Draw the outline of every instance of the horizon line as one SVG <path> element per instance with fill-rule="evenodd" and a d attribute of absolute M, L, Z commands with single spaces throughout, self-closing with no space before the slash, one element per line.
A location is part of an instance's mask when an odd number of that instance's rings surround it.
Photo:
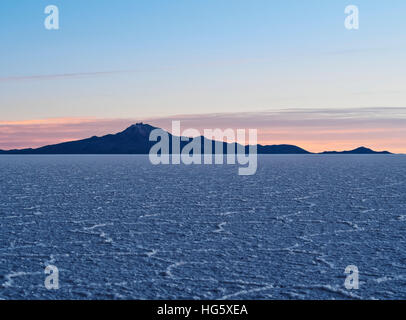
<path fill-rule="evenodd" d="M 319 108 L 268 110 L 247 112 L 225 113 L 187 114 L 136 118 L 132 117 L 99 118 L 95 117 L 59 117 L 36 119 L 0 121 L 0 149 L 5 150 L 35 148 L 70 141 L 80 140 L 94 136 L 101 136 L 122 130 L 137 122 L 145 122 L 170 132 L 171 122 L 175 120 L 181 121 L 182 129 L 195 128 L 200 131 L 209 128 L 231 129 L 244 128 L 254 128 L 258 130 L 258 144 L 267 145 L 277 145 L 281 144 L 296 145 L 315 153 L 331 150 L 331 145 L 340 150 L 352 150 L 362 145 L 366 145 L 375 150 L 391 150 L 395 153 L 406 153 L 406 147 L 404 138 L 406 134 L 406 108 L 400 107 L 384 108 L 378 107 L 368 108 L 324 109 Z"/>
<path fill-rule="evenodd" d="M 326 150 L 318 152 L 313 152 L 306 149 L 296 144 L 289 144 L 285 143 L 279 144 L 269 144 L 257 143 L 256 145 L 261 147 L 282 146 L 288 146 L 297 147 L 311 154 L 317 155 L 317 154 L 350 152 L 360 149 L 368 149 L 373 151 L 376 153 L 387 153 L 397 155 L 401 155 L 404 153 L 394 153 L 388 150 L 373 150 L 372 148 L 362 145 L 350 150 L 336 150 L 338 149 L 330 150 Z M 141 125 L 150 126 L 156 129 L 160 129 L 174 136 L 171 132 L 166 130 L 162 128 L 156 127 L 148 123 L 138 122 L 134 123 L 120 131 L 99 136 L 90 136 L 82 139 L 65 141 L 58 143 L 53 144 L 43 145 L 39 147 L 32 148 L 12 149 L 6 150 L 0 149 L 1 152 L 8 152 L 30 150 L 36 150 L 44 147 L 66 143 L 80 141 L 92 138 L 93 137 L 102 138 L 108 135 L 115 135 L 121 133 L 130 128 L 134 126 Z M 186 137 L 190 139 L 197 138 L 208 138 L 203 135 L 193 137 L 193 136 L 182 135 L 177 137 Z M 221 143 L 236 144 L 241 144 L 235 141 L 227 141 L 225 138 Z M 242 146 L 246 147 L 250 146 L 250 144 L 245 144 Z M 216 142 L 220 140 L 209 139 Z M 40 124 L 43 121 L 38 120 Z M 69 119 L 75 119 L 74 117 Z M 88 120 L 91 118 L 85 118 Z M 54 118 L 59 119 L 60 118 Z M 0 124 L 1 127 L 1 121 Z"/>

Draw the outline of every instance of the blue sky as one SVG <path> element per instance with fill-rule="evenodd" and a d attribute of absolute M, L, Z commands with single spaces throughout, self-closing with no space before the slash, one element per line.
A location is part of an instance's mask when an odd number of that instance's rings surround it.
<path fill-rule="evenodd" d="M 119 118 L 144 118 L 182 114 L 257 112 L 264 110 L 394 107 L 402 107 L 406 97 L 404 89 L 406 66 L 405 58 L 406 2 L 402 0 L 379 1 L 375 0 L 342 1 L 290 0 L 280 1 L 260 0 L 120 0 L 1 0 L 0 5 L 0 120 L 5 121 L 71 117 Z M 351 4 L 358 5 L 360 12 L 360 29 L 355 32 L 344 29 L 344 8 Z M 44 8 L 50 4 L 58 6 L 60 13 L 60 31 L 49 31 L 44 28 Z"/>

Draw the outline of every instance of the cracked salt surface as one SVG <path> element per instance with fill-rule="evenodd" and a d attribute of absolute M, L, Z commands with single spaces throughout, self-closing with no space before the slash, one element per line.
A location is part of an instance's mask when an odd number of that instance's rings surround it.
<path fill-rule="evenodd" d="M 254 176 L 237 176 L 234 166 L 151 166 L 147 156 L 5 156 L 0 158 L 0 299 L 292 299 L 406 299 L 406 156 L 259 156 L 258 171 Z M 48 263 L 59 267 L 60 290 L 47 291 L 44 286 L 44 268 Z M 345 267 L 356 264 L 360 273 L 360 289 L 349 291 L 344 288 Z"/>

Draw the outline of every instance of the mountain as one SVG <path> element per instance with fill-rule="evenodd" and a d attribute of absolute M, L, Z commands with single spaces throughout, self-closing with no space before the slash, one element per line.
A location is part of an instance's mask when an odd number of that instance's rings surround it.
<path fill-rule="evenodd" d="M 86 139 L 45 146 L 40 148 L 3 151 L 0 149 L 0 153 L 11 154 L 148 154 L 150 149 L 156 142 L 154 141 L 149 141 L 149 136 L 152 130 L 159 128 L 146 124 L 138 123 L 129 127 L 123 131 L 116 134 L 111 134 L 100 137 L 94 136 Z M 258 153 L 263 154 L 310 154 L 310 152 L 295 146 L 287 145 L 278 145 L 266 146 L 258 145 Z M 202 137 L 202 151 L 204 151 L 204 144 L 210 141 L 212 145 L 212 150 L 216 150 L 214 142 Z M 180 141 L 181 150 L 190 141 Z M 172 135 L 169 133 L 170 141 L 170 153 L 172 153 Z M 223 150 L 226 150 L 228 143 L 223 142 Z"/>
<path fill-rule="evenodd" d="M 29 149 L 11 150 L 8 151 L 0 150 L 0 154 L 148 154 L 150 149 L 157 142 L 153 141 L 148 141 L 151 131 L 157 128 L 147 124 L 137 123 L 129 127 L 123 131 L 115 134 L 110 134 L 100 137 L 94 136 L 90 138 L 50 145 L 34 149 L 30 148 Z M 294 145 L 257 145 L 257 150 L 258 154 L 312 154 L 312 153 Z M 350 151 L 337 152 L 333 151 L 324 152 L 321 154 L 390 154 L 386 151 L 382 152 L 376 152 L 370 149 L 363 147 Z M 215 141 L 202 137 L 201 149 L 204 153 L 204 144 L 211 143 L 213 151 L 215 148 Z M 170 140 L 169 152 L 172 153 L 172 135 L 168 132 Z M 181 150 L 190 141 L 180 141 Z M 223 150 L 226 150 L 228 143 L 223 142 Z M 247 151 L 249 147 L 245 147 Z"/>
<path fill-rule="evenodd" d="M 311 152 L 305 150 L 299 147 L 293 145 L 289 145 L 283 144 L 285 145 L 268 145 L 264 146 L 260 145 L 257 146 L 257 150 L 258 154 L 311 154 Z"/>
<path fill-rule="evenodd" d="M 110 134 L 100 137 L 94 136 L 86 139 L 45 146 L 35 149 L 10 150 L 6 153 L 19 154 L 147 154 L 149 151 L 151 146 L 155 144 L 155 142 L 149 142 L 149 135 L 152 130 L 156 128 L 146 124 L 139 123 L 129 127 L 123 131 L 116 134 Z"/>
<path fill-rule="evenodd" d="M 365 147 L 360 147 L 358 148 L 353 150 L 347 151 L 340 151 L 342 152 L 334 151 L 327 151 L 320 153 L 323 154 L 391 154 L 391 153 L 387 151 L 383 151 L 379 152 Z"/>

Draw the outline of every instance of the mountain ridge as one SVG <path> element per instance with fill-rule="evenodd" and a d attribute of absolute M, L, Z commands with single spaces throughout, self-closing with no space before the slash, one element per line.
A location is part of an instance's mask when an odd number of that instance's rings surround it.
<path fill-rule="evenodd" d="M 48 145 L 37 148 L 33 148 L 6 150 L 0 150 L 0 154 L 148 154 L 150 149 L 157 142 L 153 141 L 149 141 L 149 135 L 151 131 L 158 128 L 141 122 L 132 125 L 120 132 L 113 134 L 109 134 L 102 136 L 93 136 L 89 138 Z M 294 145 L 285 144 L 277 145 L 265 145 L 257 144 L 257 154 L 392 154 L 387 151 L 377 151 L 364 147 L 360 147 L 353 150 L 345 151 L 326 151 L 319 153 L 313 153 Z M 213 151 L 215 141 L 202 137 L 202 153 L 204 150 L 204 142 L 211 142 Z M 181 141 L 181 150 L 190 141 Z M 226 148 L 229 143 L 223 142 L 223 152 L 225 152 Z M 172 142 L 172 134 L 167 132 L 170 138 L 170 142 Z M 170 154 L 172 154 L 172 144 L 170 144 Z M 248 146 L 244 147 L 248 152 Z"/>

